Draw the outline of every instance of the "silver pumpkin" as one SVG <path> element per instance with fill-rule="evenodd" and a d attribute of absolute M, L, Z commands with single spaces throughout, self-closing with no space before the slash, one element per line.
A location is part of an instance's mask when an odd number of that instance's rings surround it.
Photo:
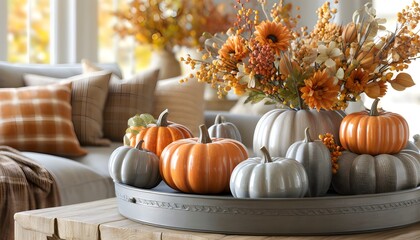
<path fill-rule="evenodd" d="M 228 138 L 236 140 L 240 142 L 242 142 L 241 135 L 238 129 L 233 123 L 229 122 L 227 122 L 223 116 L 219 114 L 215 117 L 215 121 L 213 125 L 208 128 L 208 130 L 210 137 L 219 138 Z"/>

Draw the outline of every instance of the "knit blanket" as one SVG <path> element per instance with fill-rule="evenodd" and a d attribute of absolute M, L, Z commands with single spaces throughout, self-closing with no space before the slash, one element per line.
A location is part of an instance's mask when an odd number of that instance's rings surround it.
<path fill-rule="evenodd" d="M 14 240 L 14 214 L 21 211 L 57 206 L 60 204 L 59 192 L 53 177 L 47 170 L 37 163 L 29 158 L 23 155 L 17 150 L 7 146 L 0 146 L 0 240 Z"/>

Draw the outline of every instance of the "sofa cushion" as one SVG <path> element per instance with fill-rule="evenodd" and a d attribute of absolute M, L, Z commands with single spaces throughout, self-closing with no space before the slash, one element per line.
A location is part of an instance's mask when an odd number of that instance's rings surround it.
<path fill-rule="evenodd" d="M 130 78 L 119 80 L 116 78 L 111 78 L 108 95 L 103 114 L 104 120 L 104 136 L 114 141 L 118 141 L 122 142 L 123 137 L 128 126 L 128 119 L 137 114 L 138 113 L 149 113 L 153 110 L 154 104 L 154 99 L 153 95 L 155 90 L 158 74 L 158 70 L 152 69 L 154 70 L 146 70 L 139 73 Z"/>
<path fill-rule="evenodd" d="M 72 96 L 71 100 L 72 112 L 72 119 L 77 137 L 82 145 L 101 145 L 106 146 L 110 144 L 109 140 L 103 138 L 103 112 L 107 98 L 109 81 L 112 73 L 108 71 L 100 71 L 98 72 L 78 75 L 64 79 L 53 78 L 39 75 L 29 74 L 24 75 L 24 80 L 25 84 L 30 86 L 51 84 L 59 81 L 72 82 Z"/>
<path fill-rule="evenodd" d="M 81 64 L 20 64 L 4 62 L 0 62 L 0 88 L 9 88 L 20 87 L 24 86 L 23 75 L 28 74 L 34 74 L 48 76 L 58 78 L 66 78 L 77 75 L 82 74 L 82 68 Z M 108 70 L 112 72 L 117 76 L 121 78 L 122 74 L 119 67 L 117 63 L 103 63 L 98 65 L 101 69 Z"/>
<path fill-rule="evenodd" d="M 74 204 L 84 202 L 92 201 L 114 197 L 115 195 L 114 185 L 111 178 L 98 173 L 93 169 L 78 162 L 69 159 L 51 155 L 31 152 L 23 152 L 24 155 L 32 159 L 47 169 L 54 177 L 58 186 L 62 205 Z"/>
<path fill-rule="evenodd" d="M 111 145 L 109 147 L 91 146 L 86 146 L 85 148 L 88 152 L 88 154 L 83 156 L 77 157 L 71 157 L 71 160 L 72 159 L 92 169 L 93 169 L 99 174 L 105 177 L 110 177 L 108 166 L 109 158 L 114 150 L 119 147 L 123 145 L 123 143 L 121 142 L 111 142 Z"/>
<path fill-rule="evenodd" d="M 154 106 L 153 111 L 147 112 L 138 112 L 141 113 L 151 113 L 156 119 L 164 109 L 169 109 L 169 114 L 168 119 L 173 122 L 175 122 L 183 125 L 190 129 L 195 136 L 198 136 L 199 131 L 198 126 L 204 123 L 204 111 L 205 109 L 204 92 L 205 85 L 196 80 L 190 79 L 188 82 L 180 83 L 180 80 L 185 76 L 178 76 L 173 78 L 163 79 L 158 81 L 154 95 L 155 106 Z M 82 65 L 85 72 L 97 71 L 102 69 L 86 59 L 82 59 Z"/>
<path fill-rule="evenodd" d="M 190 79 L 186 82 L 180 83 L 182 76 L 161 80 L 158 81 L 155 93 L 155 107 L 153 113 L 156 119 L 163 110 L 168 109 L 169 111 L 168 120 L 174 122 L 184 125 L 191 130 L 194 136 L 198 136 L 199 130 L 199 125 L 204 124 L 204 113 L 205 107 L 204 92 L 205 84 L 201 83 L 196 80 Z"/>
<path fill-rule="evenodd" d="M 55 85 L 15 88 L 6 88 L 0 89 L 0 145 L 7 145 L 22 151 L 31 151 L 49 153 L 57 155 L 70 156 L 78 156 L 86 154 L 86 151 L 82 149 L 76 136 L 71 118 L 71 104 L 70 106 L 71 91 L 70 84 L 62 85 Z"/>

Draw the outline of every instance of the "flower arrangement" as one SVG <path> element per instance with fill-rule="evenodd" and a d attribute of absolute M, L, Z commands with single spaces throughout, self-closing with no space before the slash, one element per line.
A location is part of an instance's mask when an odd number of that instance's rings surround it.
<path fill-rule="evenodd" d="M 385 95 L 389 84 L 395 89 L 401 91 L 415 84 L 412 77 L 403 71 L 408 67 L 411 61 L 417 58 L 420 50 L 420 42 L 417 25 L 420 18 L 420 9 L 416 1 L 398 13 L 398 24 L 394 31 L 387 30 L 383 25 L 385 19 L 377 18 L 375 12 L 370 3 L 354 13 L 352 22 L 343 25 L 332 23 L 337 12 L 330 2 L 325 3 L 317 10 L 318 20 L 313 30 L 309 32 L 307 27 L 298 28 L 297 24 L 300 17 L 291 15 L 292 5 L 281 0 L 268 11 L 266 0 L 259 0 L 265 19 L 260 20 L 260 12 L 248 7 L 249 1 L 236 0 L 237 18 L 233 26 L 225 34 L 213 35 L 205 41 L 202 59 L 193 59 L 189 56 L 180 60 L 198 70 L 182 82 L 194 77 L 199 81 L 208 83 L 217 89 L 220 98 L 232 89 L 236 95 L 248 94 L 247 102 L 257 102 L 265 99 L 294 109 L 323 109 L 328 110 L 345 109 L 350 101 L 357 101 L 364 92 L 369 98 L 379 98 Z"/>
<path fill-rule="evenodd" d="M 156 49 L 161 49 L 172 50 L 174 46 L 183 46 L 194 47 L 200 44 L 199 40 L 204 31 L 214 34 L 214 33 L 224 31 L 228 28 L 232 18 L 232 14 L 226 10 L 226 6 L 222 4 L 216 4 L 212 1 L 200 0 L 131 0 L 126 8 L 115 13 L 118 20 L 114 28 L 122 37 L 129 36 L 134 36 L 137 42 L 144 44 L 149 44 Z"/>

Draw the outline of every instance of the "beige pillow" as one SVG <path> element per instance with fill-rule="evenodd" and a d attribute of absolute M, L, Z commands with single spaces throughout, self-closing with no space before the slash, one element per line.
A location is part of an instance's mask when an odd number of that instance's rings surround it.
<path fill-rule="evenodd" d="M 107 71 L 101 71 L 93 73 L 84 74 L 65 79 L 59 79 L 37 75 L 28 74 L 24 76 L 24 81 L 27 86 L 44 85 L 55 83 L 59 81 L 72 82 L 72 96 L 71 100 L 72 112 L 72 119 L 77 137 L 82 145 L 93 145 L 106 146 L 110 144 L 109 140 L 104 138 L 103 129 L 103 111 L 106 102 L 108 91 L 108 87 L 111 75 L 111 72 Z"/>
<path fill-rule="evenodd" d="M 122 141 L 126 130 L 128 126 L 128 119 L 139 113 L 152 113 L 154 106 L 154 93 L 159 71 L 157 70 L 146 70 L 130 78 L 122 80 L 118 80 L 117 78 L 112 78 L 110 82 L 108 96 L 104 110 L 104 132 L 105 136 L 114 141 Z"/>
<path fill-rule="evenodd" d="M 88 152 L 81 148 L 73 127 L 70 101 L 71 97 L 71 91 L 70 84 L 64 85 L 55 85 L 14 88 L 4 88 L 0 89 L 0 145 L 7 145 L 21 151 L 32 151 L 64 156 L 82 156 Z"/>
<path fill-rule="evenodd" d="M 168 120 L 174 122 L 184 125 L 191 130 L 194 136 L 198 136 L 199 130 L 199 125 L 204 124 L 204 112 L 205 108 L 204 93 L 205 83 L 200 83 L 194 79 L 189 79 L 188 82 L 182 83 L 179 82 L 182 76 L 176 77 L 158 81 L 155 92 L 155 107 L 153 113 L 156 119 L 163 110 L 168 109 L 169 111 Z"/>

